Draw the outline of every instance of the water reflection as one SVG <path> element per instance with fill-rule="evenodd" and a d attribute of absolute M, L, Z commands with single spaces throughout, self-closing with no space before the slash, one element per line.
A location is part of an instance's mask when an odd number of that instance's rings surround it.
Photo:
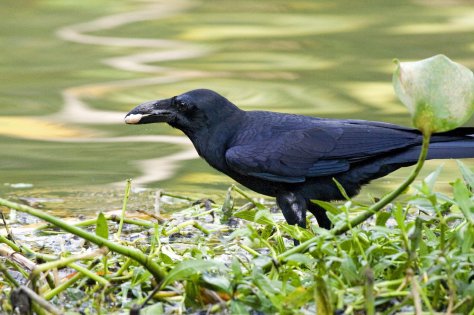
<path fill-rule="evenodd" d="M 441 9 L 432 3 L 419 2 L 398 4 L 388 1 L 366 4 L 349 1 L 269 1 L 256 3 L 252 1 L 140 1 L 108 2 L 100 7 L 91 2 L 55 1 L 37 0 L 28 7 L 19 7 L 15 1 L 7 0 L 1 15 L 5 27 L 6 59 L 0 97 L 0 139 L 3 148 L 0 152 L 0 185 L 0 193 L 26 198 L 44 193 L 52 196 L 77 193 L 93 190 L 99 195 L 113 185 L 123 186 L 125 178 L 133 177 L 136 184 L 186 192 L 192 191 L 207 194 L 222 190 L 232 182 L 201 162 L 185 137 L 165 126 L 123 126 L 124 113 L 137 104 L 147 100 L 167 97 L 200 87 L 215 89 L 245 109 L 264 109 L 330 117 L 380 120 L 404 124 L 408 123 L 404 108 L 394 97 L 390 82 L 391 58 L 420 59 L 441 52 L 469 66 L 474 65 L 472 36 L 474 9 L 470 6 Z M 408 170 L 402 170 L 368 188 L 367 193 L 379 195 L 404 177 Z M 446 174 L 441 181 L 445 183 L 451 179 L 455 164 L 448 161 Z M 31 183 L 35 188 L 20 191 L 10 184 Z M 92 201 L 81 207 L 97 210 L 97 199 L 90 194 Z M 75 206 L 62 205 L 65 209 L 80 210 Z M 430 162 L 431 170 L 438 163 Z"/>

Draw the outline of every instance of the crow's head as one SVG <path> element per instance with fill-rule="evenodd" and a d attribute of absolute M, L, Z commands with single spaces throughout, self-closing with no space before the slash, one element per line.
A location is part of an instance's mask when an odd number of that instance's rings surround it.
<path fill-rule="evenodd" d="M 130 124 L 141 124 L 165 122 L 174 127 L 182 130 L 186 132 L 196 132 L 200 130 L 223 122 L 226 118 L 236 113 L 241 112 L 237 107 L 225 98 L 212 90 L 198 89 L 167 99 L 151 101 L 141 104 L 136 107 L 127 114 L 125 118 L 125 123 Z"/>

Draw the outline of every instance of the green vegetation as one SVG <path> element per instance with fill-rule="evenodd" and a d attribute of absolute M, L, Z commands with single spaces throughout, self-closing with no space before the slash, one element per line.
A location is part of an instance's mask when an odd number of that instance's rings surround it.
<path fill-rule="evenodd" d="M 238 188 L 230 188 L 224 203 L 220 205 L 204 202 L 187 207 L 165 219 L 125 219 L 121 240 L 112 235 L 119 225 L 120 217 L 107 215 L 85 222 L 95 233 L 82 231 L 80 235 L 89 241 L 86 252 L 57 252 L 52 255 L 42 254 L 3 236 L 0 240 L 14 251 L 29 257 L 35 267 L 30 270 L 13 258 L 0 263 L 3 311 L 8 312 L 13 306 L 8 297 L 14 294 L 25 295 L 22 284 L 28 279 L 33 282 L 41 301 L 58 310 L 91 313 L 125 313 L 143 306 L 140 314 L 189 313 L 205 310 L 211 313 L 248 314 L 255 312 L 289 314 L 332 314 L 337 311 L 346 314 L 388 314 L 444 312 L 455 314 L 471 314 L 474 307 L 474 214 L 473 201 L 474 173 L 459 162 L 464 180 L 452 182 L 453 192 L 451 196 L 432 191 L 440 169 L 414 187 L 414 191 L 403 196 L 404 202 L 392 204 L 375 215 L 375 219 L 350 228 L 346 233 L 337 236 L 312 224 L 307 231 L 287 225 L 279 214 L 273 213 L 272 208 L 251 199 Z M 338 206 L 325 204 L 337 229 L 371 206 L 348 201 Z M 310 239 L 310 245 L 298 253 L 292 245 L 293 237 L 304 243 Z M 77 229 L 56 219 L 53 224 L 77 235 Z M 234 205 L 235 194 L 249 201 L 241 206 Z M 16 209 L 26 209 L 1 199 L 0 204 Z M 37 215 L 50 222 L 51 218 L 38 210 Z M 37 233 L 51 231 L 51 227 L 38 229 Z M 64 269 L 59 278 L 55 269 Z M 110 233 L 110 241 L 102 239 Z"/>

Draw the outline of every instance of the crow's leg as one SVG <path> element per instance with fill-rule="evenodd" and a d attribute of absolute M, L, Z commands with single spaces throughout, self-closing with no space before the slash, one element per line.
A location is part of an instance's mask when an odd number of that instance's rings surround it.
<path fill-rule="evenodd" d="M 307 208 L 315 217 L 320 227 L 325 229 L 329 229 L 333 226 L 327 215 L 325 210 L 321 207 L 314 203 L 309 200 L 307 200 Z"/>
<path fill-rule="evenodd" d="M 292 192 L 286 192 L 278 194 L 276 198 L 277 203 L 283 214 L 288 224 L 293 225 L 297 225 L 303 228 L 306 228 L 306 200 L 301 196 Z M 294 239 L 294 245 L 296 246 L 300 244 L 298 240 Z"/>
<path fill-rule="evenodd" d="M 277 195 L 276 200 L 279 207 L 282 211 L 285 218 L 288 224 L 294 225 L 296 224 L 304 229 L 306 226 L 306 200 L 301 196 L 292 192 L 284 192 Z"/>

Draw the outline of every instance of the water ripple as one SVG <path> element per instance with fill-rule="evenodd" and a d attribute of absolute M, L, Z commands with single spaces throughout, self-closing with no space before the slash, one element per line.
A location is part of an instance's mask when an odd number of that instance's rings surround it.
<path fill-rule="evenodd" d="M 161 2 L 147 3 L 142 9 L 130 12 L 106 16 L 87 22 L 63 27 L 56 31 L 56 35 L 63 40 L 89 45 L 96 45 L 145 48 L 153 49 L 154 51 L 124 56 L 104 59 L 103 63 L 116 69 L 140 73 L 154 73 L 158 76 L 127 80 L 113 81 L 68 88 L 62 91 L 64 104 L 63 109 L 47 118 L 57 121 L 86 124 L 123 124 L 124 113 L 113 111 L 96 110 L 82 99 L 87 96 L 94 95 L 130 87 L 171 83 L 193 78 L 207 76 L 204 71 L 180 70 L 148 64 L 172 60 L 179 60 L 200 57 L 210 52 L 198 46 L 175 40 L 112 37 L 92 35 L 88 33 L 116 28 L 127 24 L 150 20 L 161 19 L 191 8 L 190 2 L 185 1 Z M 80 142 L 157 142 L 177 144 L 182 146 L 183 150 L 177 153 L 154 159 L 136 161 L 136 165 L 142 170 L 143 175 L 134 179 L 135 184 L 145 184 L 162 180 L 172 177 L 180 161 L 198 157 L 187 137 L 155 136 L 135 136 L 137 137 L 87 138 L 48 139 L 55 141 Z"/>

